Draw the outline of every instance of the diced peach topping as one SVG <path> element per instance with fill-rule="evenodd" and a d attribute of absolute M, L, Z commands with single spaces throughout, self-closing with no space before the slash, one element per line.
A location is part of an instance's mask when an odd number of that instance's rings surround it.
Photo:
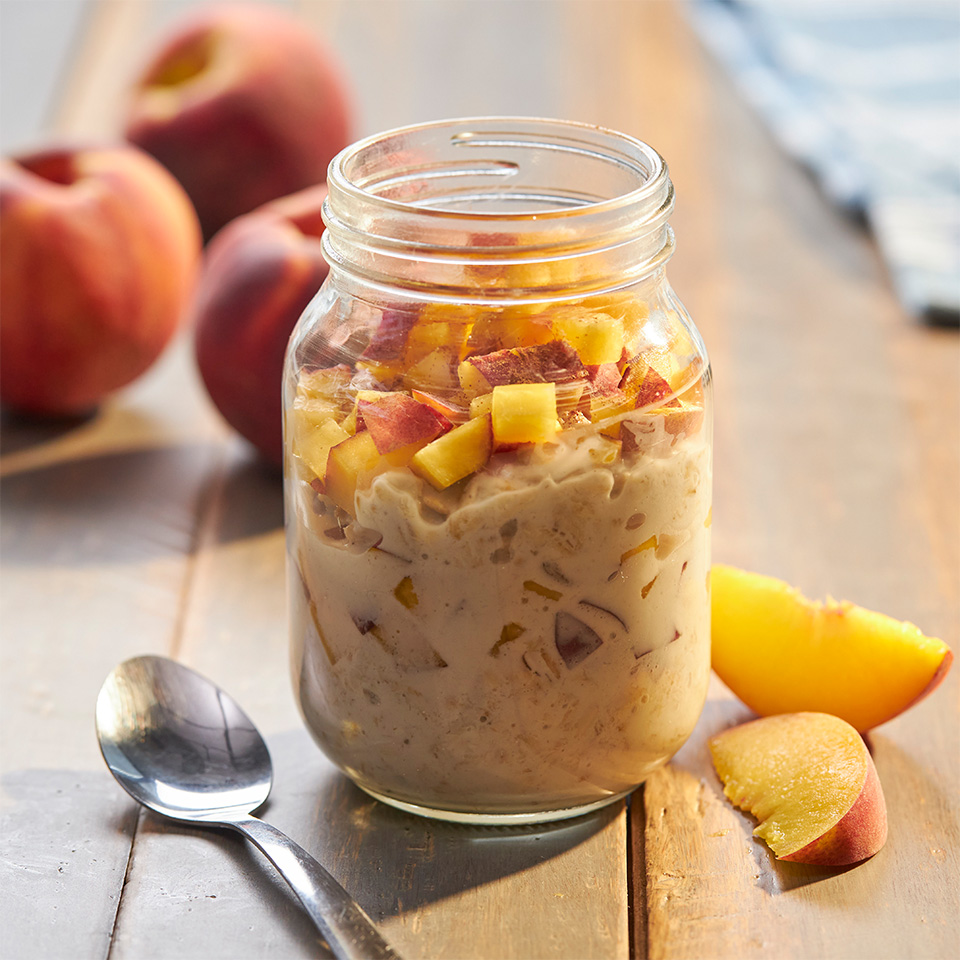
<path fill-rule="evenodd" d="M 408 388 L 448 392 L 456 388 L 458 384 L 456 367 L 457 353 L 453 348 L 444 346 L 427 353 L 403 375 L 403 383 Z"/>
<path fill-rule="evenodd" d="M 326 369 L 302 371 L 288 419 L 292 448 L 304 469 L 322 480 L 324 492 L 343 509 L 352 512 L 356 495 L 380 470 L 406 466 L 440 492 L 484 467 L 493 452 L 505 453 L 525 444 L 548 443 L 561 431 L 595 423 L 606 445 L 590 448 L 590 456 L 601 465 L 636 455 L 647 435 L 664 436 L 649 425 L 651 417 L 661 417 L 668 438 L 685 438 L 700 429 L 705 411 L 697 347 L 684 332 L 651 337 L 648 305 L 630 291 L 592 296 L 578 303 L 559 306 L 536 302 L 483 309 L 460 303 L 436 303 L 383 310 L 353 368 L 343 364 Z M 558 240 L 556 229 L 505 244 L 530 247 L 530 263 L 485 264 L 481 254 L 467 272 L 479 282 L 501 287 L 524 287 L 531 283 L 562 286 L 591 265 L 576 257 L 555 261 L 537 261 L 537 245 Z M 623 554 L 622 561 L 647 548 L 649 541 Z"/>
<path fill-rule="evenodd" d="M 586 365 L 596 365 L 608 363 L 615 363 L 620 360 L 624 343 L 623 324 L 621 320 L 603 312 L 589 312 L 579 308 L 569 308 L 554 318 L 553 327 L 558 338 L 569 343 L 578 354 L 582 363 Z"/>
<path fill-rule="evenodd" d="M 629 366 L 621 382 L 620 388 L 633 400 L 633 406 L 639 409 L 669 398 L 673 392 L 669 382 L 651 365 L 641 359 Z"/>
<path fill-rule="evenodd" d="M 549 320 L 537 315 L 532 315 L 514 310 L 510 312 L 492 312 L 479 315 L 462 347 L 471 355 L 485 354 L 504 349 L 542 345 L 556 338 Z"/>
<path fill-rule="evenodd" d="M 465 394 L 472 398 L 488 392 L 493 388 L 474 363 L 469 360 L 465 360 L 458 365 L 457 371 L 458 381 Z"/>
<path fill-rule="evenodd" d="M 458 426 L 425 446 L 412 457 L 410 468 L 437 489 L 444 489 L 475 472 L 485 465 L 490 456 L 493 441 L 490 415 L 483 415 Z"/>
<path fill-rule="evenodd" d="M 358 413 L 370 433 L 379 452 L 384 455 L 404 446 L 417 443 L 425 444 L 450 428 L 450 422 L 431 406 L 420 402 L 405 393 L 397 392 L 372 393 L 365 391 L 363 396 L 358 395 Z"/>
<path fill-rule="evenodd" d="M 374 471 L 382 458 L 368 430 L 362 431 L 338 444 L 330 450 L 327 463 L 324 488 L 325 492 L 338 506 L 352 514 L 355 513 L 354 498 L 363 476 Z"/>
<path fill-rule="evenodd" d="M 492 420 L 494 439 L 497 444 L 539 442 L 550 441 L 560 429 L 557 417 L 556 388 L 554 382 L 510 384 L 494 387 L 492 394 Z"/>
<path fill-rule="evenodd" d="M 410 330 L 407 340 L 404 359 L 406 367 L 411 367 L 428 354 L 440 348 L 450 350 L 457 355 L 471 325 L 469 321 L 461 316 L 454 320 L 439 320 L 432 322 L 421 320 Z"/>
<path fill-rule="evenodd" d="M 352 373 L 346 365 L 339 365 L 334 367 L 314 370 L 305 369 L 300 373 L 297 389 L 298 397 L 317 399 L 322 399 L 335 406 L 342 403 L 350 384 L 352 377 Z"/>
<path fill-rule="evenodd" d="M 493 393 L 489 392 L 475 397 L 470 401 L 469 413 L 471 418 L 482 416 L 492 412 Z"/>
<path fill-rule="evenodd" d="M 296 446 L 295 451 L 313 474 L 321 479 L 325 476 L 327 460 L 330 449 L 348 438 L 349 434 L 332 419 L 328 419 L 310 431 L 306 431 L 301 434 Z"/>
<path fill-rule="evenodd" d="M 431 407 L 452 423 L 462 422 L 469 417 L 469 410 L 450 397 L 437 396 L 436 394 L 414 388 L 411 391 L 411 395 L 414 399 Z"/>

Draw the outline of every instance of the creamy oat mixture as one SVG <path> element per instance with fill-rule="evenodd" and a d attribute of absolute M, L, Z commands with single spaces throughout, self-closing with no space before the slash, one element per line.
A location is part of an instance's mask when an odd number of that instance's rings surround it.
<path fill-rule="evenodd" d="M 692 731 L 705 699 L 709 668 L 709 609 L 708 586 L 711 458 L 704 432 L 670 437 L 661 418 L 640 418 L 644 440 L 632 458 L 610 457 L 607 440 L 588 429 L 563 431 L 554 443 L 532 445 L 519 455 L 495 456 L 452 497 L 433 490 L 406 468 L 383 472 L 355 496 L 355 518 L 345 525 L 335 506 L 303 478 L 295 478 L 289 529 L 294 684 L 305 721 L 325 753 L 364 789 L 396 800 L 453 811 L 511 812 L 561 809 L 596 802 L 629 791 L 673 755 Z"/>

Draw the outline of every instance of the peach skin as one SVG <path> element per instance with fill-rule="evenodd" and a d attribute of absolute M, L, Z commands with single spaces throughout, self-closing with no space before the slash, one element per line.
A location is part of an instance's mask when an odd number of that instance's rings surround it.
<path fill-rule="evenodd" d="M 236 4 L 205 7 L 177 24 L 133 85 L 125 136 L 160 160 L 181 182 L 196 207 L 206 240 L 231 220 L 271 200 L 324 181 L 329 160 L 350 142 L 351 113 L 344 76 L 331 51 L 299 20 L 282 11 L 265 6 Z"/>
<path fill-rule="evenodd" d="M 210 397 L 227 422 L 258 449 L 266 461 L 279 464 L 282 459 L 281 381 L 285 349 L 298 318 L 329 272 L 321 251 L 322 223 L 319 212 L 327 190 L 321 184 L 265 205 L 227 225 L 208 245 L 194 304 L 195 348 L 199 370 Z"/>
<path fill-rule="evenodd" d="M 200 231 L 194 211 L 178 182 L 150 156 L 133 146 L 58 147 L 0 162 L 0 231 L 4 237 L 0 267 L 0 399 L 5 405 L 35 415 L 74 415 L 90 411 L 109 393 L 131 382 L 155 362 L 183 319 L 200 263 Z"/>

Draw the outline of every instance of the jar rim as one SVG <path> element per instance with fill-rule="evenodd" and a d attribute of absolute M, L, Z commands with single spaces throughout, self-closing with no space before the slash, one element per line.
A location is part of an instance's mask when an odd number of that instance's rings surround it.
<path fill-rule="evenodd" d="M 602 215 L 605 211 L 638 204 L 670 190 L 669 175 L 665 160 L 653 147 L 638 138 L 604 126 L 577 121 L 533 116 L 494 115 L 451 118 L 400 126 L 362 138 L 340 151 L 328 165 L 327 187 L 356 202 L 378 204 L 382 209 L 409 214 L 424 214 L 434 218 L 486 222 L 493 220 L 517 222 L 564 218 L 579 214 Z M 509 212 L 481 210 L 452 209 L 385 196 L 368 188 L 371 183 L 396 185 L 403 179 L 395 175 L 388 181 L 368 177 L 361 183 L 356 183 L 348 167 L 385 143 L 416 133 L 431 133 L 445 128 L 457 131 L 450 138 L 452 142 L 472 145 L 524 147 L 582 153 L 615 164 L 636 174 L 642 181 L 636 188 L 603 199 L 587 200 L 559 208 Z M 574 143 L 551 144 L 543 138 L 551 133 L 586 135 L 602 140 L 594 151 Z M 471 128 L 484 128 L 482 140 Z M 505 140 L 491 140 L 492 136 L 509 137 Z M 424 177 L 421 167 L 413 177 Z"/>
<path fill-rule="evenodd" d="M 440 120 L 400 127 L 365 138 L 344 149 L 330 164 L 322 215 L 326 228 L 322 239 L 324 255 L 333 272 L 363 287 L 374 286 L 460 302 L 577 298 L 588 292 L 622 287 L 659 269 L 673 253 L 673 234 L 668 221 L 675 199 L 664 158 L 644 141 L 601 126 L 566 120 L 496 116 Z M 506 265 L 531 267 L 523 270 L 500 276 Z"/>

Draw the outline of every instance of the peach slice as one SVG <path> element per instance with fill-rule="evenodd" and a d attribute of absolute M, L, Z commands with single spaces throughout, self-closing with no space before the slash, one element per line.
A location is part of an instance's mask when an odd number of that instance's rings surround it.
<path fill-rule="evenodd" d="M 731 691 L 760 716 L 803 711 L 822 711 L 842 718 L 862 732 L 890 720 L 931 692 L 945 676 L 954 657 L 949 647 L 939 639 L 924 636 L 917 627 L 843 601 L 812 602 L 781 580 L 715 564 L 711 573 L 712 605 L 712 667 Z"/>
<path fill-rule="evenodd" d="M 726 797 L 736 806 L 754 815 L 760 821 L 753 833 L 768 844 L 778 859 L 802 863 L 836 866 L 856 863 L 879 852 L 887 837 L 886 805 L 874 763 L 859 733 L 845 721 L 824 713 L 801 712 L 764 718 L 733 727 L 709 739 L 709 748 Z"/>

